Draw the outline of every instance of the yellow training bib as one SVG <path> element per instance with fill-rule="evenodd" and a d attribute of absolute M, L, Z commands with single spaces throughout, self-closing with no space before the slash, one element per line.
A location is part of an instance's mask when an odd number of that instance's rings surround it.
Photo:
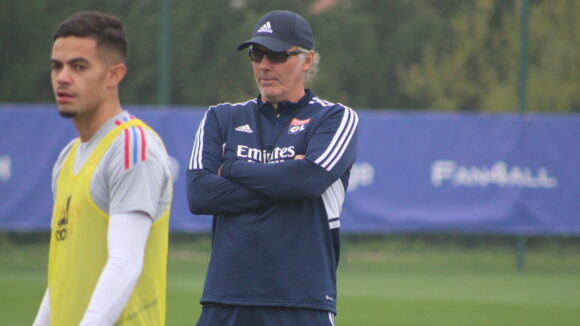
<path fill-rule="evenodd" d="M 74 176 L 73 168 L 79 140 L 77 139 L 65 158 L 57 182 L 52 221 L 48 274 L 48 283 L 51 315 L 50 326 L 78 326 L 88 306 L 91 297 L 107 259 L 107 233 L 109 216 L 96 205 L 90 195 L 90 183 L 95 169 L 105 153 L 118 135 L 131 126 L 139 126 L 152 130 L 141 121 L 134 119 L 119 125 L 105 136 L 79 172 Z M 168 243 L 169 205 L 163 216 L 152 224 L 147 242 L 142 273 L 129 301 L 115 325 L 161 326 L 165 324 L 166 290 L 166 272 Z"/>

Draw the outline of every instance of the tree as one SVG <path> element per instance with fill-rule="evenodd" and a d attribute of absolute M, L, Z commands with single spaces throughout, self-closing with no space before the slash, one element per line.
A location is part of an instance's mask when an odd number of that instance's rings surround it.
<path fill-rule="evenodd" d="M 421 61 L 403 71 L 404 92 L 413 98 L 424 98 L 425 105 L 438 109 L 451 110 L 515 111 L 517 107 L 518 31 L 519 8 L 516 2 L 477 0 L 464 10 L 451 16 L 449 34 L 432 40 Z M 562 0 L 558 1 L 533 1 L 530 26 L 529 95 L 528 105 L 530 111 L 578 111 L 580 100 L 577 91 L 580 87 L 579 69 L 569 69 L 580 66 L 580 51 L 578 39 L 578 5 L 576 1 Z"/>
<path fill-rule="evenodd" d="M 517 76 L 519 0 L 424 0 L 420 1 L 398 0 L 335 0 L 333 5 L 320 12 L 310 11 L 315 0 L 213 0 L 171 0 L 171 105 L 207 105 L 227 101 L 244 101 L 258 94 L 246 53 L 235 51 L 236 46 L 250 37 L 252 28 L 259 17 L 268 11 L 282 8 L 297 12 L 305 17 L 313 27 L 316 47 L 322 57 L 319 75 L 307 85 L 322 97 L 357 108 L 424 109 L 483 111 L 515 111 L 517 107 Z M 0 102 L 53 102 L 49 76 L 49 59 L 52 43 L 52 34 L 58 23 L 79 10 L 99 10 L 118 15 L 125 23 L 130 43 L 129 72 L 121 88 L 121 100 L 127 104 L 158 104 L 160 0 L 40 0 L 18 1 L 0 0 Z M 531 0 L 528 105 L 530 111 L 580 111 L 580 32 L 580 6 L 576 0 Z"/>

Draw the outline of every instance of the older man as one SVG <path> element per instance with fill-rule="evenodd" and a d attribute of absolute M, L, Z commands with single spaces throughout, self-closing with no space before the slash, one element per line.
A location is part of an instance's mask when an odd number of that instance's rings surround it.
<path fill-rule="evenodd" d="M 238 51 L 247 48 L 254 75 L 260 94 L 257 98 L 238 104 L 221 104 L 210 107 L 198 129 L 192 152 L 188 174 L 188 198 L 192 213 L 214 215 L 212 253 L 201 302 L 203 310 L 198 326 L 217 325 L 333 325 L 337 299 L 336 274 L 339 257 L 339 236 L 341 208 L 345 197 L 350 170 L 355 158 L 358 116 L 351 108 L 321 99 L 304 87 L 305 80 L 315 72 L 319 57 L 314 48 L 312 31 L 307 21 L 298 14 L 287 11 L 272 11 L 260 18 L 253 30 L 252 38 L 239 46 Z"/>

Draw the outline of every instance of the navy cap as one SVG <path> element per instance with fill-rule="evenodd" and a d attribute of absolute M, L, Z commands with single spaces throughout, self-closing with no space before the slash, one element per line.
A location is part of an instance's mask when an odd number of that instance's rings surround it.
<path fill-rule="evenodd" d="M 305 19 L 299 15 L 293 12 L 281 10 L 276 10 L 268 13 L 260 18 L 253 29 L 252 38 L 238 46 L 237 50 L 241 50 L 253 44 L 257 44 L 276 52 L 280 52 L 285 51 L 294 46 L 298 46 L 305 49 L 311 50 L 313 47 L 313 39 L 311 27 Z"/>

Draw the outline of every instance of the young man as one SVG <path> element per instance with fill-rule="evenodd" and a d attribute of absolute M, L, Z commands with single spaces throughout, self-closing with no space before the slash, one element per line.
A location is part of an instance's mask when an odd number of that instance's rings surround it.
<path fill-rule="evenodd" d="M 95 12 L 83 12 L 72 16 L 62 23 L 55 32 L 51 58 L 51 79 L 60 115 L 71 119 L 79 135 L 63 149 L 53 169 L 54 208 L 53 212 L 48 272 L 48 286 L 35 321 L 34 326 L 49 325 L 165 325 L 166 267 L 169 211 L 172 193 L 172 179 L 169 171 L 169 159 L 161 139 L 144 123 L 122 109 L 119 101 L 118 88 L 126 72 L 127 43 L 123 24 L 117 17 Z"/>
<path fill-rule="evenodd" d="M 320 99 L 304 86 L 305 80 L 316 68 L 318 56 L 314 49 L 311 27 L 301 16 L 289 11 L 273 11 L 260 18 L 253 31 L 253 37 L 239 46 L 238 50 L 250 47 L 249 55 L 260 96 L 245 103 L 232 104 L 228 103 L 210 107 L 200 125 L 194 143 L 188 173 L 188 202 L 193 214 L 213 214 L 212 252 L 201 302 L 203 309 L 197 326 L 252 325 L 333 325 L 337 299 L 336 274 L 339 257 L 339 235 L 341 207 L 345 197 L 350 170 L 355 158 L 358 116 L 351 108 Z"/>

